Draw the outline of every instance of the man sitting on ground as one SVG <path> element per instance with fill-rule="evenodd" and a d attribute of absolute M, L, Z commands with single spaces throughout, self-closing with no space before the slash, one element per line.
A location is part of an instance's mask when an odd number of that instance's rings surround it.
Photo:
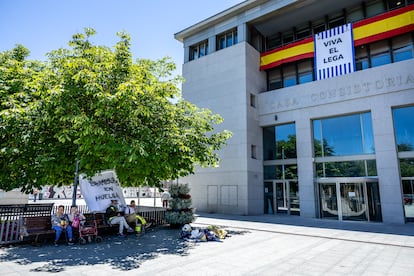
<path fill-rule="evenodd" d="M 134 230 L 130 227 L 125 219 L 125 218 L 118 209 L 117 204 L 117 200 L 111 200 L 111 204 L 106 210 L 106 219 L 107 217 L 109 225 L 119 224 L 119 231 L 118 235 L 121 237 L 125 237 L 124 232 L 124 228 L 126 228 L 128 233 L 129 232 L 134 232 Z"/>

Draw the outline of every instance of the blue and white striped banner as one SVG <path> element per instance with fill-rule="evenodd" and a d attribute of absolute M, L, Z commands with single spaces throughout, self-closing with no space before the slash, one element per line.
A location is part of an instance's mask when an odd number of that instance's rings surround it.
<path fill-rule="evenodd" d="M 315 35 L 314 39 L 315 51 L 315 69 L 316 79 L 320 80 L 350 73 L 355 71 L 354 48 L 352 30 L 352 24 L 350 23 L 345 25 L 330 29 Z"/>

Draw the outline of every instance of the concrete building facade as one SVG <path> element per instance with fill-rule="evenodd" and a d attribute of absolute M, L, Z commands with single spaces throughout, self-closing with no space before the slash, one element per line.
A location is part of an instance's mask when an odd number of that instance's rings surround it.
<path fill-rule="evenodd" d="M 413 57 L 414 25 L 414 1 L 385 1 L 273 0 L 247 0 L 175 34 L 176 39 L 182 42 L 184 47 L 183 75 L 185 79 L 182 90 L 185 99 L 201 107 L 210 109 L 224 118 L 224 123 L 217 127 L 218 131 L 227 129 L 233 132 L 233 136 L 219 153 L 222 162 L 218 168 L 198 168 L 195 174 L 179 180 L 190 184 L 194 208 L 200 211 L 247 215 L 254 214 L 296 215 L 326 219 L 397 223 L 414 221 L 414 210 L 412 206 L 414 179 L 414 123 L 410 122 L 414 116 L 414 61 Z M 316 52 L 317 34 L 329 34 L 348 23 L 352 23 L 352 60 L 354 71 L 343 73 L 341 68 L 327 78 L 318 79 L 318 58 L 327 63 L 342 56 L 336 45 L 330 46 L 331 57 Z M 343 43 L 341 37 L 328 43 Z"/>

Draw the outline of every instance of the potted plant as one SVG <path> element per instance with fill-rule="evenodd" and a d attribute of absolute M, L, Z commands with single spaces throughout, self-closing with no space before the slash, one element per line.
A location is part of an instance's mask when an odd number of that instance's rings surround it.
<path fill-rule="evenodd" d="M 191 223 L 195 220 L 194 213 L 194 209 L 191 207 L 192 203 L 191 196 L 189 193 L 190 190 L 188 184 L 180 184 L 172 184 L 170 188 L 170 194 L 171 198 L 169 203 L 169 207 L 166 212 L 166 220 L 170 225 L 172 227 L 179 227 L 185 224 Z"/>

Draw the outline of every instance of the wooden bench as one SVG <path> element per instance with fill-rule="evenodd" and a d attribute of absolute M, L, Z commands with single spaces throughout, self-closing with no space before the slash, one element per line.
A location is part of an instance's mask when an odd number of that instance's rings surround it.
<path fill-rule="evenodd" d="M 91 222 L 95 219 L 97 226 L 99 235 L 106 234 L 110 234 L 117 233 L 119 228 L 118 224 L 112 225 L 108 224 L 106 219 L 105 217 L 105 213 L 97 212 L 95 213 L 88 213 L 84 214 L 85 217 L 87 222 Z"/>
<path fill-rule="evenodd" d="M 39 245 L 39 241 L 45 242 L 49 240 L 54 240 L 55 234 L 55 230 L 52 229 L 51 220 L 51 216 L 38 216 L 34 217 L 23 217 L 23 226 L 21 229 L 21 240 L 26 242 L 31 241 L 33 245 Z"/>

